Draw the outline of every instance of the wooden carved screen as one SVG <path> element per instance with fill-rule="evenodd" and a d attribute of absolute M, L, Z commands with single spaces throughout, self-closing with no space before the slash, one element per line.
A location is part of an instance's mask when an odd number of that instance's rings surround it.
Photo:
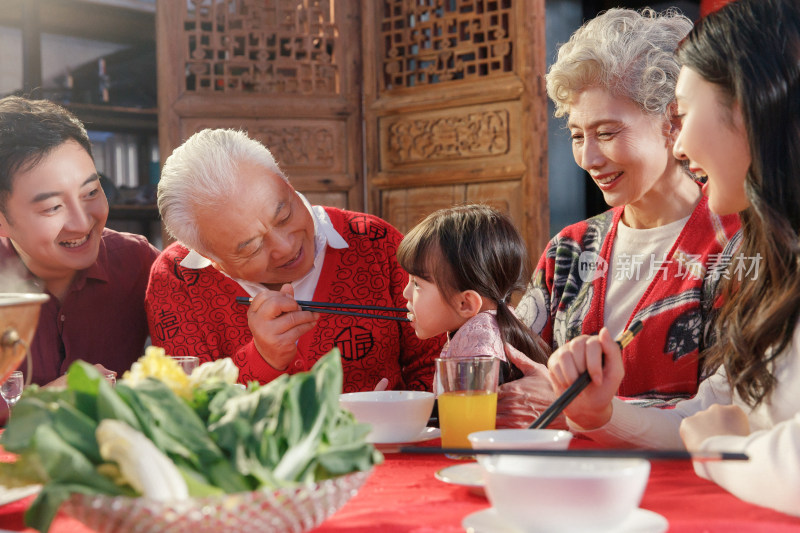
<path fill-rule="evenodd" d="M 322 0 L 160 0 L 157 5 L 160 146 L 163 160 L 191 134 L 204 128 L 237 128 L 245 130 L 269 147 L 295 187 L 308 196 L 311 202 L 359 210 L 363 209 L 361 89 L 359 83 L 361 66 L 358 6 L 356 2 L 337 2 Z"/>
<path fill-rule="evenodd" d="M 544 0 L 362 0 L 364 48 L 367 183 L 370 208 L 405 232 L 432 210 L 467 201 L 488 203 L 510 214 L 525 235 L 532 257 L 537 258 L 548 237 L 548 201 L 546 167 L 546 104 L 543 79 L 545 68 L 545 35 Z"/>

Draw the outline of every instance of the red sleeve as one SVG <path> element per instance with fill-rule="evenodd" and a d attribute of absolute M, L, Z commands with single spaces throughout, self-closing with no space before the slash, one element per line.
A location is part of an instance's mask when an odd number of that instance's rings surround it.
<path fill-rule="evenodd" d="M 284 373 L 273 368 L 263 359 L 254 344 L 247 320 L 246 308 L 235 302 L 236 296 L 248 296 L 236 282 L 209 267 L 199 270 L 186 269 L 179 264 L 189 250 L 177 244 L 172 244 L 158 257 L 152 267 L 145 302 L 152 343 L 163 348 L 169 355 L 191 355 L 199 357 L 202 363 L 230 356 L 240 371 L 239 382 L 246 383 L 253 380 L 265 383 Z"/>
<path fill-rule="evenodd" d="M 536 270 L 533 276 L 533 283 L 535 287 L 541 290 L 545 299 L 545 309 L 543 309 L 547 316 L 547 320 L 542 330 L 538 332 L 540 336 L 548 345 L 553 346 L 553 316 L 550 311 L 552 306 L 552 300 L 554 296 L 554 280 L 555 258 L 548 258 L 548 254 L 555 245 L 555 239 L 550 241 L 541 256 L 537 264 Z"/>
<path fill-rule="evenodd" d="M 245 384 L 251 381 L 257 381 L 263 384 L 271 381 L 283 374 L 288 372 L 277 370 L 268 364 L 257 349 L 252 339 L 237 351 L 235 358 L 240 369 L 239 382 Z"/>
<path fill-rule="evenodd" d="M 200 357 L 201 362 L 214 360 L 218 358 L 213 349 L 208 346 L 205 339 L 200 339 L 197 334 L 201 329 L 188 284 L 178 273 L 178 264 L 185 254 L 173 244 L 162 252 L 152 265 L 149 281 L 145 297 L 145 305 L 152 344 L 164 348 L 168 355 L 188 355 Z"/>

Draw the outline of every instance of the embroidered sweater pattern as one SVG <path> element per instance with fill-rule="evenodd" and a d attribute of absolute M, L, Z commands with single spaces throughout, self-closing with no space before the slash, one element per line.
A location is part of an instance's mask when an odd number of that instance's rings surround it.
<path fill-rule="evenodd" d="M 248 324 L 246 306 L 235 303 L 236 296 L 249 296 L 240 285 L 211 266 L 201 269 L 189 269 L 179 265 L 189 250 L 178 242 L 164 250 L 153 267 L 147 292 L 146 307 L 153 344 L 164 348 L 169 355 L 197 355 L 203 362 L 231 356 L 240 371 L 239 382 L 257 381 L 264 384 L 284 373 L 290 374 L 309 370 L 318 359 L 336 346 L 341 351 L 344 374 L 344 392 L 371 390 L 384 377 L 389 378 L 389 389 L 432 390 L 434 362 L 444 342 L 444 336 L 420 341 L 407 323 L 321 313 L 314 329 L 299 338 L 296 356 L 285 371 L 274 370 L 256 350 Z M 334 227 L 348 243 L 348 248 L 340 249 L 327 248 L 321 274 L 314 293 L 314 301 L 406 307 L 406 299 L 401 295 L 409 277 L 396 261 L 395 253 L 403 234 L 376 216 L 324 207 Z"/>
<path fill-rule="evenodd" d="M 622 396 L 670 400 L 694 395 L 697 391 L 701 369 L 699 357 L 715 302 L 715 293 L 725 246 L 740 227 L 738 215 L 717 216 L 708 209 L 707 198 L 702 197 L 627 322 L 627 328 L 635 318 L 642 321 L 644 327 L 623 352 L 625 376 L 617 393 Z M 552 239 L 540 259 L 533 277 L 517 309 L 521 319 L 555 349 L 579 335 L 599 333 L 603 323 L 607 278 L 613 274 L 608 267 L 618 224 L 624 207 L 617 207 L 587 220 L 567 227 Z"/>

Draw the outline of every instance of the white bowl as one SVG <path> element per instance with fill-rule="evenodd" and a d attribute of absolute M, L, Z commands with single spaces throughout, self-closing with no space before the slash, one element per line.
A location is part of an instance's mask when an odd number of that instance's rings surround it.
<path fill-rule="evenodd" d="M 524 449 L 552 449 L 561 450 L 567 448 L 572 438 L 572 434 L 568 431 L 551 429 L 520 429 L 509 428 L 475 432 L 467 435 L 473 449 L 501 449 L 505 448 Z"/>
<path fill-rule="evenodd" d="M 432 412 L 434 397 L 433 392 L 415 391 L 369 391 L 341 394 L 339 401 L 342 407 L 352 412 L 358 422 L 368 423 L 372 425 L 372 430 L 366 439 L 371 443 L 397 443 L 410 442 L 418 438 L 426 426 Z"/>
<path fill-rule="evenodd" d="M 567 449 L 572 438 L 572 434 L 568 431 L 552 429 L 509 428 L 475 432 L 467 435 L 473 449 L 537 449 L 560 450 Z M 488 455 L 477 455 L 477 460 L 481 465 L 492 456 Z"/>
<path fill-rule="evenodd" d="M 550 532 L 585 532 L 612 531 L 638 508 L 649 476 L 650 463 L 643 459 L 575 458 L 557 457 L 552 458 L 498 455 L 482 461 L 486 483 L 485 489 L 489 500 L 500 515 L 510 524 L 527 533 Z"/>

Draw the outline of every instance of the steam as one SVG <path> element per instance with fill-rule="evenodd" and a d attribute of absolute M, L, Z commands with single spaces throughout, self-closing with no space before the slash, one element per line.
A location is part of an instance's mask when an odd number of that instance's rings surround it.
<path fill-rule="evenodd" d="M 0 293 L 39 293 L 44 292 L 33 280 L 29 279 L 29 274 L 27 270 L 21 262 L 15 262 L 9 265 L 5 265 L 0 272 Z"/>

